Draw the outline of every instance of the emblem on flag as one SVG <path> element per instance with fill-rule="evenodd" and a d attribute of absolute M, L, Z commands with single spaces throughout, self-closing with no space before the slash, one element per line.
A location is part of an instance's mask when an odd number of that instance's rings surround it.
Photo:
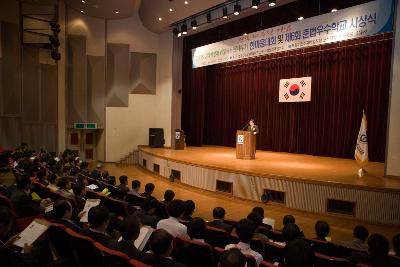
<path fill-rule="evenodd" d="M 281 79 L 279 86 L 279 102 L 302 102 L 311 101 L 311 77 L 303 77 L 301 78 Z"/>
<path fill-rule="evenodd" d="M 367 127 L 367 120 L 366 115 L 364 112 L 363 115 L 359 132 L 354 156 L 357 162 L 361 168 L 361 172 L 364 171 L 364 167 L 365 165 L 368 161 L 368 148 Z"/>

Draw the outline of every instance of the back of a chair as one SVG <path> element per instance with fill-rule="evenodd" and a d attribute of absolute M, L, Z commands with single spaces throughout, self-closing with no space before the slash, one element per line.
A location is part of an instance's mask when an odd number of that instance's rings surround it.
<path fill-rule="evenodd" d="M 340 245 L 338 246 L 337 247 L 336 252 L 338 257 L 346 258 L 350 256 L 352 252 L 359 253 L 368 253 L 364 250 L 360 250 L 353 248 L 348 247 Z"/>
<path fill-rule="evenodd" d="M 101 205 L 103 205 L 107 207 L 110 211 L 110 212 L 114 213 L 118 216 L 120 216 L 124 218 L 128 215 L 128 211 L 127 204 L 122 201 L 114 199 L 106 196 L 101 198 Z"/>
<path fill-rule="evenodd" d="M 125 201 L 129 203 L 130 205 L 135 206 L 141 206 L 143 202 L 145 199 L 145 197 L 137 196 L 130 193 L 127 193 L 125 197 Z"/>
<path fill-rule="evenodd" d="M 185 263 L 189 267 L 197 267 L 210 266 L 214 266 L 214 262 L 212 250 L 211 246 L 207 244 L 202 242 L 194 241 L 179 237 L 175 237 L 175 248 L 177 253 L 178 261 Z"/>
<path fill-rule="evenodd" d="M 271 242 L 266 242 L 264 243 L 265 249 L 264 256 L 264 260 L 267 260 L 271 262 L 276 262 L 283 263 L 284 254 L 284 250 L 285 246 Z"/>
<path fill-rule="evenodd" d="M 71 240 L 71 246 L 73 250 L 74 259 L 77 264 L 77 266 L 82 267 L 97 267 L 102 264 L 99 260 L 99 254 L 98 250 L 94 246 L 94 241 L 90 238 L 79 234 L 68 228 L 66 230 L 70 236 Z"/>
<path fill-rule="evenodd" d="M 217 228 L 208 226 L 206 226 L 206 234 L 205 241 L 213 247 L 220 247 L 224 248 L 225 246 L 229 244 L 229 233 L 226 231 L 222 229 Z"/>
<path fill-rule="evenodd" d="M 98 251 L 98 253 L 97 254 L 101 263 L 97 266 L 100 267 L 130 267 L 129 258 L 127 255 L 119 251 L 113 250 L 104 246 L 101 244 L 95 241 L 94 246 Z"/>
<path fill-rule="evenodd" d="M 264 257 L 265 251 L 265 242 L 262 240 L 257 238 L 253 238 L 250 243 L 250 245 L 251 249 L 259 253 Z"/>
<path fill-rule="evenodd" d="M 268 238 L 274 241 L 279 242 L 283 242 L 283 238 L 282 233 L 283 232 L 276 230 L 273 229 L 268 232 Z"/>
<path fill-rule="evenodd" d="M 350 262 L 346 259 L 344 258 L 340 258 L 324 255 L 317 252 L 315 252 L 314 267 L 349 267 L 351 266 Z"/>
<path fill-rule="evenodd" d="M 325 255 L 336 257 L 337 256 L 336 245 L 333 243 L 325 241 L 314 239 L 305 238 L 303 239 L 310 243 L 313 247 L 314 251 L 319 253 Z"/>
<path fill-rule="evenodd" d="M 60 224 L 52 223 L 48 229 L 47 232 L 49 239 L 54 250 L 58 258 L 60 258 L 74 260 L 73 249 L 72 251 L 71 242 L 71 238 L 70 234 L 67 233 L 67 227 L 64 227 L 66 226 Z"/>

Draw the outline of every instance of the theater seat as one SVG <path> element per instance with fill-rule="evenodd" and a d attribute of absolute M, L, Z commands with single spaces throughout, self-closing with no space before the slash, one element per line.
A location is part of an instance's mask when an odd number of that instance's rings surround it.
<path fill-rule="evenodd" d="M 284 254 L 284 250 L 285 246 L 271 242 L 265 242 L 264 245 L 265 247 L 264 260 L 267 260 L 271 262 L 276 262 L 283 263 Z"/>
<path fill-rule="evenodd" d="M 304 238 L 304 240 L 311 244 L 315 252 L 317 252 L 324 255 L 328 255 L 334 257 L 338 256 L 337 255 L 336 245 L 333 243 L 325 241 L 314 239 Z"/>
<path fill-rule="evenodd" d="M 94 246 L 98 251 L 96 255 L 100 258 L 97 259 L 102 263 L 99 267 L 130 267 L 131 265 L 129 261 L 130 260 L 128 256 L 122 252 L 110 249 L 95 241 Z"/>
<path fill-rule="evenodd" d="M 229 245 L 229 233 L 226 231 L 222 229 L 217 228 L 208 226 L 206 226 L 206 234 L 205 241 L 213 247 L 220 247 L 224 248 L 228 243 Z"/>
<path fill-rule="evenodd" d="M 97 259 L 98 259 L 97 255 L 98 251 L 94 246 L 94 241 L 90 238 L 83 235 L 79 234 L 68 228 L 66 228 L 66 232 L 70 235 L 71 240 L 70 244 L 73 251 L 74 259 L 78 266 L 97 267 L 99 263 Z"/>
<path fill-rule="evenodd" d="M 67 227 L 63 225 L 54 223 L 51 223 L 50 226 L 47 231 L 48 237 L 54 253 L 57 257 L 58 259 L 62 259 L 71 265 L 77 264 L 74 261 L 74 256 L 73 249 L 71 246 L 71 241 L 72 241 L 71 237 L 67 232 Z"/>
<path fill-rule="evenodd" d="M 125 201 L 129 203 L 129 205 L 135 206 L 139 206 L 139 207 L 141 206 L 143 202 L 146 198 L 144 197 L 137 196 L 130 193 L 127 193 L 125 197 Z"/>
<path fill-rule="evenodd" d="M 122 201 L 105 196 L 101 198 L 101 205 L 103 205 L 107 207 L 110 211 L 114 213 L 118 216 L 120 216 L 124 218 L 128 215 L 128 208 L 126 203 Z"/>
<path fill-rule="evenodd" d="M 283 238 L 282 233 L 283 232 L 276 230 L 273 229 L 268 232 L 268 238 L 274 241 L 279 242 L 283 242 Z"/>
<path fill-rule="evenodd" d="M 315 254 L 314 267 L 349 267 L 351 266 L 350 262 L 346 259 L 344 258 L 340 258 L 324 255 L 317 252 L 316 253 L 315 251 L 314 256 Z"/>
<path fill-rule="evenodd" d="M 265 242 L 263 240 L 255 238 L 253 238 L 250 243 L 250 245 L 251 249 L 259 253 L 264 257 L 265 255 Z"/>
<path fill-rule="evenodd" d="M 174 241 L 177 259 L 178 261 L 183 263 L 190 267 L 214 266 L 213 251 L 212 247 L 209 244 L 201 242 L 190 240 L 180 237 L 176 237 Z"/>
<path fill-rule="evenodd" d="M 338 245 L 336 249 L 336 256 L 340 257 L 345 258 L 349 257 L 353 252 L 358 253 L 368 253 L 364 250 L 360 250 L 344 246 L 340 245 Z"/>

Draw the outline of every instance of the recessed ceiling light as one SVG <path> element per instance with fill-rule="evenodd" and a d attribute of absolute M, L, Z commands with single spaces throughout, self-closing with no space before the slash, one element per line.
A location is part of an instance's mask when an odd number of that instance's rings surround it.
<path fill-rule="evenodd" d="M 115 11 L 115 14 L 119 14 L 119 11 Z"/>
<path fill-rule="evenodd" d="M 190 3 L 188 1 L 184 1 L 184 5 L 185 3 L 186 5 Z"/>
<path fill-rule="evenodd" d="M 87 2 L 84 0 L 80 1 L 85 4 Z"/>
<path fill-rule="evenodd" d="M 84 13 L 84 11 L 82 10 L 79 12 Z"/>
<path fill-rule="evenodd" d="M 301 15 L 298 19 L 299 21 L 304 20 L 304 17 L 302 16 Z"/>
<path fill-rule="evenodd" d="M 162 21 L 162 18 L 160 17 L 157 19 L 160 21 Z"/>
<path fill-rule="evenodd" d="M 173 12 L 173 9 L 171 8 L 168 10 L 171 12 Z"/>
<path fill-rule="evenodd" d="M 334 7 L 331 11 L 333 14 L 333 12 L 337 12 L 338 10 L 335 8 Z"/>

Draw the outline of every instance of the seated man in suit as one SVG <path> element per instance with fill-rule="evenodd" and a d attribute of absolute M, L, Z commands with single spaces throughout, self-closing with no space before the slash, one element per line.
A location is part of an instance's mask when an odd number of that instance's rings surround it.
<path fill-rule="evenodd" d="M 253 133 L 254 134 L 259 134 L 259 129 L 257 125 L 255 125 L 255 123 L 254 119 L 251 119 L 248 124 L 247 131 L 249 131 Z"/>
<path fill-rule="evenodd" d="M 213 227 L 221 229 L 226 231 L 229 233 L 231 233 L 232 232 L 233 226 L 224 222 L 225 213 L 225 209 L 221 207 L 217 207 L 213 209 L 213 216 L 214 220 L 212 221 L 207 223 L 207 225 Z"/>
<path fill-rule="evenodd" d="M 84 208 L 86 201 L 85 197 L 86 193 L 86 187 L 84 183 L 77 183 L 73 186 L 74 198 L 76 203 L 79 210 L 80 213 Z"/>
<path fill-rule="evenodd" d="M 205 243 L 206 230 L 206 226 L 205 221 L 201 218 L 198 217 L 194 218 L 190 221 L 189 222 L 187 226 L 187 230 L 188 234 L 191 239 L 191 240 Z"/>
<path fill-rule="evenodd" d="M 128 192 L 136 196 L 141 196 L 139 192 L 141 186 L 141 182 L 138 180 L 133 180 L 131 184 L 132 188 L 130 192 Z"/>
<path fill-rule="evenodd" d="M 134 244 L 135 240 L 138 238 L 140 231 L 140 222 L 136 216 L 127 216 L 122 222 L 119 226 L 119 231 L 122 238 L 119 242 L 112 244 L 112 248 L 120 251 L 124 253 L 130 257 L 140 261 L 147 264 L 151 264 L 151 257 L 147 254 L 137 249 Z"/>
<path fill-rule="evenodd" d="M 103 245 L 108 247 L 110 243 L 110 237 L 106 234 L 106 230 L 110 221 L 110 217 L 108 208 L 98 205 L 100 206 L 93 207 L 89 210 L 88 215 L 88 220 L 90 228 L 88 229 L 84 229 L 81 233 L 91 238 L 95 241 L 100 243 Z"/>
<path fill-rule="evenodd" d="M 315 266 L 313 265 L 314 257 L 314 252 L 310 244 L 304 240 L 300 239 L 296 239 L 288 243 L 285 248 L 284 253 L 284 259 L 285 265 L 283 266 L 292 267 L 296 267 L 300 266 L 309 267 Z"/>
<path fill-rule="evenodd" d="M 143 201 L 141 205 L 141 209 L 135 212 L 135 214 L 139 219 L 142 225 L 152 226 L 150 227 L 155 228 L 156 228 L 157 224 L 160 219 L 157 214 L 158 202 L 157 198 L 152 197 L 148 197 Z"/>
<path fill-rule="evenodd" d="M 119 177 L 120 184 L 119 184 L 118 188 L 122 193 L 126 193 L 130 191 L 129 187 L 128 186 L 128 177 L 125 175 L 123 175 Z"/>
<path fill-rule="evenodd" d="M 154 231 L 151 236 L 149 240 L 149 244 L 152 252 L 152 259 L 150 265 L 156 267 L 184 267 L 187 265 L 174 261 L 171 256 L 171 253 L 173 249 L 173 236 L 169 234 L 166 230 L 162 229 L 157 229 L 159 230 Z"/>
<path fill-rule="evenodd" d="M 357 225 L 353 230 L 353 239 L 348 241 L 343 241 L 340 243 L 341 245 L 346 247 L 355 249 L 359 250 L 363 250 L 366 251 L 368 247 L 366 243 L 369 233 L 365 226 Z"/>
<path fill-rule="evenodd" d="M 49 200 L 42 200 L 40 204 L 36 202 L 32 199 L 31 192 L 31 182 L 30 177 L 26 176 L 27 175 L 23 175 L 16 178 L 17 189 L 13 191 L 11 197 L 11 201 L 14 206 L 18 217 L 24 217 L 35 216 L 41 214 L 43 214 L 45 210 L 44 206 L 50 202 Z"/>
<path fill-rule="evenodd" d="M 53 210 L 54 222 L 57 223 L 61 224 L 73 230 L 74 231 L 80 233 L 81 229 L 76 223 L 72 221 L 72 215 L 73 211 L 72 206 L 69 202 L 69 201 L 62 199 L 60 199 L 55 202 L 53 206 Z M 80 218 L 83 214 L 81 213 L 77 216 Z"/>
<path fill-rule="evenodd" d="M 143 197 L 148 197 L 152 196 L 153 192 L 155 188 L 155 185 L 152 183 L 147 183 L 145 186 L 145 192 L 144 192 L 140 195 Z"/>
<path fill-rule="evenodd" d="M 187 227 L 181 223 L 180 224 L 179 220 L 182 216 L 184 212 L 185 206 L 184 202 L 181 200 L 176 199 L 172 201 L 171 202 L 167 207 L 167 211 L 170 218 L 161 220 L 157 223 L 157 229 L 163 229 L 170 233 L 173 237 L 182 236 L 188 238 L 187 231 Z"/>

